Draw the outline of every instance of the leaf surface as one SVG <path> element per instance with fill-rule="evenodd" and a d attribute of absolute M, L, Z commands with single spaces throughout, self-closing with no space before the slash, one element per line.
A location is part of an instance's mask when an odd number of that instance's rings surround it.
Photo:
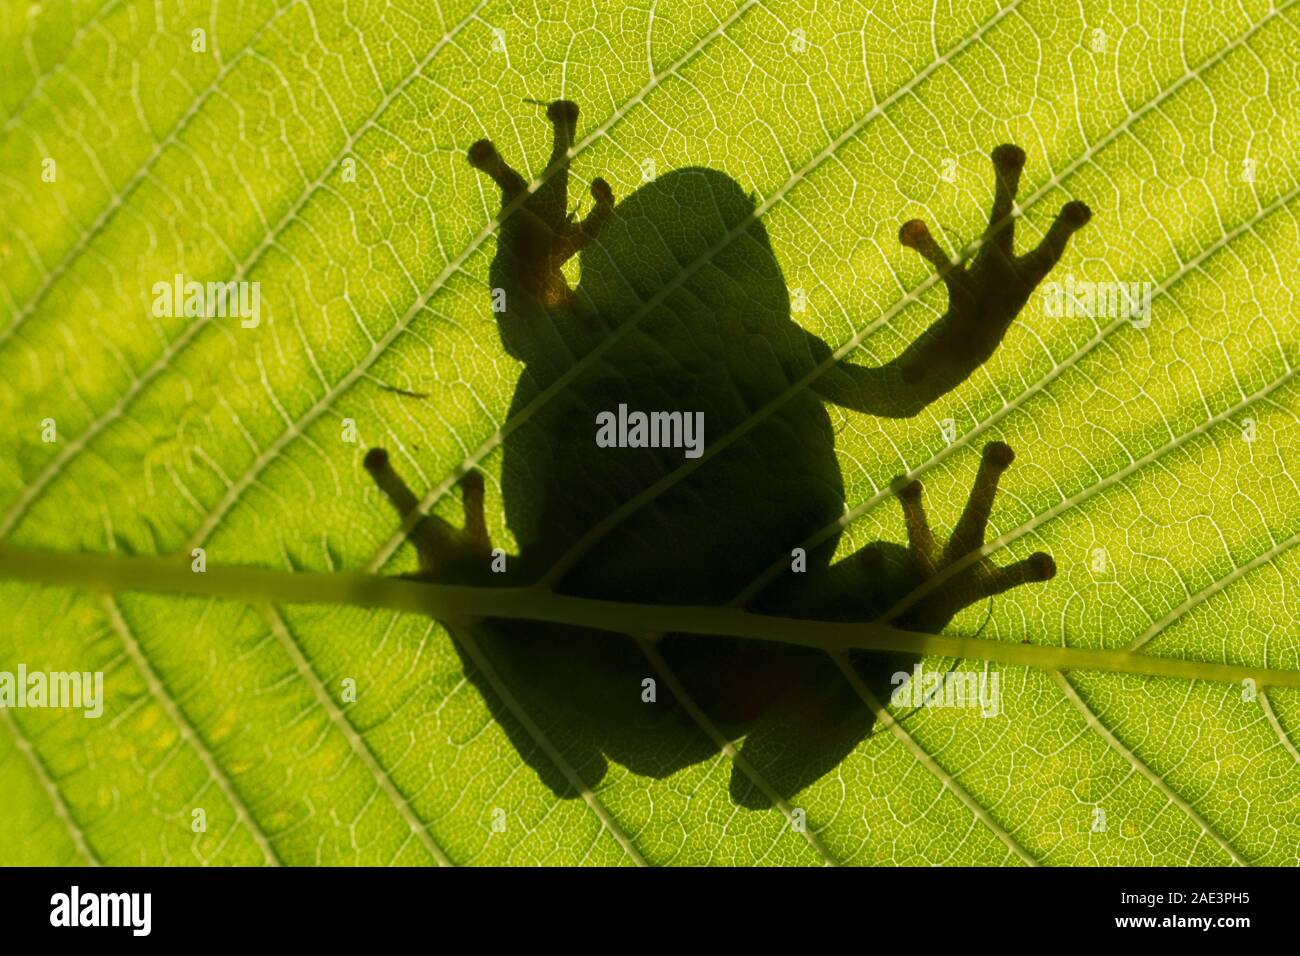
<path fill-rule="evenodd" d="M 239 5 L 109 0 L 0 15 L 0 263 L 0 538 L 14 549 L 142 555 L 205 553 L 212 564 L 300 571 L 412 571 L 415 559 L 360 463 L 365 447 L 384 444 L 431 510 L 459 523 L 454 480 L 469 467 L 485 471 L 492 538 L 511 546 L 497 486 L 519 364 L 502 350 L 487 299 L 497 196 L 463 158 L 468 144 L 487 136 L 530 177 L 542 176 L 548 130 L 526 98 L 580 101 L 574 179 L 602 176 L 624 197 L 655 167 L 716 166 L 751 190 L 788 287 L 806 293 L 800 325 L 867 365 L 891 359 L 945 308 L 942 290 L 896 239 L 899 222 L 921 216 L 955 250 L 979 235 L 992 190 L 987 151 L 1001 141 L 1026 148 L 1019 244 L 1035 242 L 1065 200 L 1084 199 L 1096 214 L 1057 268 L 1083 281 L 1151 281 L 1151 325 L 1103 316 L 1049 316 L 1036 298 L 983 369 L 916 418 L 888 421 L 831 409 L 848 510 L 839 555 L 904 532 L 888 483 L 902 472 L 923 475 L 936 525 L 954 524 L 984 443 L 997 437 L 1017 448 L 988 535 L 1000 561 L 1048 550 L 1061 572 L 1048 586 L 1017 590 L 958 616 L 950 631 L 988 641 L 1106 650 L 1285 671 L 1300 670 L 1295 618 L 1300 516 L 1296 301 L 1299 24 L 1293 3 L 1039 3 L 761 4 L 553 5 L 542 20 L 508 4 L 253 0 Z M 462 658 L 443 626 L 420 614 L 0 582 L 0 669 L 104 671 L 107 712 L 0 709 L 0 863 L 561 864 L 1294 864 L 1300 861 L 1300 691 L 1273 686 L 1257 696 L 1219 681 L 1001 665 L 1002 714 L 882 705 L 875 730 L 833 771 L 794 793 L 752 759 L 739 769 L 776 802 L 756 812 L 730 800 L 733 745 L 660 779 L 611 763 L 603 776 L 470 636 Z M 217 316 L 154 317 L 152 285 L 179 273 L 204 281 L 260 281 L 263 323 L 253 330 Z M 516 742 L 535 748 L 574 791 L 560 800 L 519 757 Z M 982 662 L 929 657 L 926 668 L 982 668 Z M 711 750 L 720 732 L 699 714 L 695 734 Z M 347 678 L 360 689 L 355 703 L 339 702 Z"/>

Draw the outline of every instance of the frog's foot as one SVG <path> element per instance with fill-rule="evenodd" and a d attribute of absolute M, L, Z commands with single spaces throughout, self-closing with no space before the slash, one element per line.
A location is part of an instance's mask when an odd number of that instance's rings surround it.
<path fill-rule="evenodd" d="M 484 515 L 484 486 L 482 476 L 477 472 L 469 472 L 459 480 L 465 517 L 464 527 L 458 529 L 436 515 L 421 515 L 417 498 L 393 468 L 386 450 L 372 447 L 366 455 L 363 463 L 380 490 L 393 506 L 417 551 L 422 579 L 443 580 L 450 576 L 460 577 L 486 568 L 492 550 Z"/>
<path fill-rule="evenodd" d="M 1091 219 L 1091 211 L 1085 203 L 1073 200 L 1063 207 L 1037 248 L 1020 256 L 1014 256 L 1015 198 L 1026 156 L 1022 149 L 1007 143 L 994 148 L 991 155 L 995 173 L 995 189 L 989 219 L 978 250 L 971 262 L 954 262 L 941 248 L 921 219 L 905 222 L 898 231 L 901 244 L 918 252 L 936 268 L 949 293 L 949 312 L 917 345 L 921 346 L 901 368 L 904 382 L 912 385 L 937 372 L 971 371 L 990 356 L 1039 283 L 1059 261 L 1071 236 Z"/>
<path fill-rule="evenodd" d="M 506 163 L 489 140 L 479 140 L 468 149 L 469 164 L 489 175 L 501 189 L 503 210 L 500 242 L 506 243 L 519 279 L 525 290 L 545 306 L 553 308 L 570 304 L 573 295 L 560 271 L 563 264 L 594 238 L 613 209 L 613 193 L 604 178 L 593 179 L 590 189 L 594 206 L 581 222 L 566 208 L 570 157 L 579 111 L 576 102 L 558 99 L 547 106 L 547 115 L 553 126 L 554 136 L 550 161 L 536 189 L 530 195 L 526 179 Z"/>
<path fill-rule="evenodd" d="M 962 609 L 978 601 L 1023 584 L 1049 580 L 1057 573 L 1053 559 L 1044 552 L 1036 552 L 1026 559 L 1001 568 L 980 553 L 1000 477 L 1014 459 L 1014 453 L 1006 443 L 992 442 L 984 448 L 975 483 L 954 531 L 945 545 L 941 546 L 931 531 L 922 501 L 920 481 L 914 480 L 901 484 L 897 491 L 904 512 L 910 556 L 924 580 L 913 593 L 920 596 L 909 604 L 906 600 L 896 612 L 895 624 L 908 630 L 938 632 Z M 940 580 L 928 588 L 925 583 L 938 576 Z"/>

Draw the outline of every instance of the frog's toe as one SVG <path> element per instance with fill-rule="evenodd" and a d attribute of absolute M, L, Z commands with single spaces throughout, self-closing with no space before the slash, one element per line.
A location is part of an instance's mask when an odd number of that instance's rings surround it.
<path fill-rule="evenodd" d="M 468 472 L 460 481 L 465 513 L 464 529 L 457 529 L 436 515 L 423 515 L 419 500 L 394 469 L 387 451 L 382 448 L 371 448 L 365 456 L 363 464 L 385 498 L 390 502 L 418 555 L 420 568 L 416 577 L 423 580 L 438 580 L 446 571 L 483 564 L 483 558 L 492 551 L 484 516 L 484 492 L 482 476 L 475 472 Z"/>
<path fill-rule="evenodd" d="M 1026 161 L 1026 155 L 1023 149 L 1013 143 L 1001 144 L 993 149 L 991 156 L 992 161 L 997 169 L 1017 170 L 1022 169 Z"/>
<path fill-rule="evenodd" d="M 471 166 L 487 174 L 495 181 L 502 191 L 503 205 L 527 190 L 527 183 L 524 177 L 506 163 L 490 140 L 483 139 L 474 143 L 467 152 L 467 157 Z"/>
<path fill-rule="evenodd" d="M 491 551 L 491 545 L 486 526 L 484 503 L 485 499 L 485 490 L 482 474 L 476 471 L 468 471 L 458 482 L 461 491 L 464 516 L 464 532 L 472 549 L 487 553 Z"/>
<path fill-rule="evenodd" d="M 983 546 L 988 520 L 995 500 L 999 480 L 1014 460 L 1014 451 L 1005 442 L 995 441 L 985 446 L 976 478 L 962 513 L 945 550 L 945 563 L 956 560 Z"/>
<path fill-rule="evenodd" d="M 562 132 L 570 143 L 576 130 L 579 108 L 577 103 L 571 100 L 555 100 L 547 105 L 547 116 L 557 131 L 557 138 Z"/>
<path fill-rule="evenodd" d="M 392 467 L 389 455 L 386 449 L 376 447 L 368 450 L 363 461 L 364 466 L 381 491 L 401 517 L 405 517 L 417 508 L 419 501 Z"/>
<path fill-rule="evenodd" d="M 557 245 L 556 259 L 559 263 L 563 263 L 583 249 L 590 241 L 596 237 L 613 211 L 614 199 L 612 191 L 605 179 L 597 177 L 591 184 L 591 194 L 594 201 L 593 208 L 580 223 L 570 226 L 563 238 Z"/>
<path fill-rule="evenodd" d="M 531 199 L 531 208 L 546 226 L 557 233 L 561 233 L 567 220 L 568 175 L 572 149 L 575 139 L 579 108 L 575 102 L 568 100 L 556 100 L 547 105 L 546 114 L 553 127 L 552 149 L 546 170 Z"/>
<path fill-rule="evenodd" d="M 955 264 L 942 249 L 933 237 L 925 223 L 919 219 L 913 219 L 906 222 L 900 227 L 898 235 L 899 241 L 902 245 L 917 252 L 933 265 L 938 273 L 945 278 L 953 271 Z"/>
<path fill-rule="evenodd" d="M 1046 552 L 1036 552 L 1028 558 L 1003 567 L 994 567 L 979 583 L 972 596 L 972 601 L 994 596 L 1010 589 L 1024 584 L 1044 582 L 1053 578 L 1057 570 L 1054 560 Z"/>
<path fill-rule="evenodd" d="M 1068 203 L 1062 208 L 1043 239 L 1036 248 L 1015 260 L 1018 281 L 1028 290 L 1034 289 L 1060 260 L 1072 235 L 1088 223 L 1092 216 L 1091 210 L 1085 203 L 1076 200 Z"/>
<path fill-rule="evenodd" d="M 995 175 L 994 198 L 990 210 L 988 224 L 983 237 L 984 244 L 976 260 L 984 260 L 994 253 L 1006 262 L 1012 258 L 1015 228 L 1015 198 L 1018 191 L 1021 173 L 1027 159 L 1023 149 L 1013 144 L 1001 144 L 992 150 L 991 157 Z"/>
<path fill-rule="evenodd" d="M 597 204 L 612 207 L 614 202 L 614 198 L 612 190 L 607 181 L 600 177 L 596 177 L 592 182 L 591 187 L 591 194 L 593 199 Z"/>

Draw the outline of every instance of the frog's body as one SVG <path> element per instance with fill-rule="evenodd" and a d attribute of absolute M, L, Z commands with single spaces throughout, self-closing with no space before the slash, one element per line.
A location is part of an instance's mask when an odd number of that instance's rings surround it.
<path fill-rule="evenodd" d="M 501 471 L 505 514 L 519 547 L 505 576 L 489 575 L 480 479 L 467 481 L 465 531 L 426 517 L 412 534 L 430 578 L 542 586 L 591 598 L 712 606 L 738 601 L 768 613 L 872 621 L 945 567 L 948 580 L 894 618 L 899 626 L 938 631 L 962 606 L 1018 584 L 1049 579 L 1055 569 L 1046 554 L 1000 569 L 976 555 L 999 476 L 1012 457 L 1000 442 L 987 447 L 970 502 L 951 540 L 942 547 L 927 528 L 917 481 L 900 485 L 910 545 L 874 545 L 832 567 L 838 534 L 826 535 L 844 512 L 844 489 L 826 402 L 891 418 L 910 416 L 969 375 L 996 347 L 1006 328 L 1089 213 L 1080 203 L 1067 206 L 1038 250 L 1017 258 L 1011 254 L 1010 213 L 1023 154 L 1012 146 L 994 151 L 998 187 L 986 247 L 970 268 L 948 262 L 919 221 L 904 225 L 900 238 L 935 263 L 949 289 L 951 310 L 897 359 L 876 369 L 834 360 L 829 347 L 791 319 L 789 295 L 751 198 L 726 175 L 702 167 L 677 170 L 644 185 L 617 207 L 604 180 L 593 181 L 594 210 L 580 223 L 567 215 L 567 168 L 578 108 L 561 100 L 547 110 L 556 131 L 551 166 L 533 193 L 485 140 L 470 149 L 470 160 L 501 186 L 504 210 L 490 278 L 503 345 L 526 366 L 513 400 Z M 785 786 L 795 789 L 828 769 L 870 727 L 870 714 L 820 653 L 746 642 L 669 636 L 651 656 L 711 718 L 750 722 L 770 710 L 803 727 L 806 750 Z M 554 627 L 486 624 L 483 635 L 498 650 L 496 666 L 552 699 L 540 706 L 569 710 L 596 750 L 634 767 L 657 747 L 644 735 L 646 658 L 624 640 Z M 683 447 L 604 447 L 596 441 L 599 415 L 630 411 L 704 414 L 702 454 L 688 458 Z M 366 463 L 403 517 L 415 501 L 378 451 Z M 899 663 L 864 654 L 855 664 L 870 693 L 879 693 Z M 570 291 L 559 266 L 580 251 L 580 285 Z M 772 578 L 765 571 L 807 546 L 804 562 Z M 678 759 L 702 759 L 699 736 L 677 748 Z M 571 786 L 535 764 L 559 791 Z M 811 742 L 828 732 L 836 740 L 819 749 Z M 651 734 L 665 734 L 665 725 L 650 718 Z"/>

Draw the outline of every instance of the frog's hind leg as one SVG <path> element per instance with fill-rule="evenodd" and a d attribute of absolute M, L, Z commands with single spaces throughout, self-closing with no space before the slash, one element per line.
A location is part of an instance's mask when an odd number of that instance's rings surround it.
<path fill-rule="evenodd" d="M 904 514 L 910 555 L 924 578 L 922 585 L 906 595 L 889 617 L 903 628 L 924 631 L 939 631 L 960 611 L 973 603 L 1023 584 L 1046 581 L 1056 574 L 1055 562 L 1043 551 L 1007 566 L 997 566 L 982 553 L 987 525 L 1001 476 L 1015 459 L 1013 450 L 1003 442 L 992 442 L 984 448 L 976 479 L 954 532 L 942 548 L 931 530 L 925 512 L 919 479 L 901 484 L 897 492 Z M 924 581 L 935 577 L 937 584 L 927 588 Z"/>
<path fill-rule="evenodd" d="M 469 472 L 459 481 L 466 523 L 460 530 L 436 515 L 421 515 L 418 499 L 393 468 L 386 450 L 373 447 L 366 455 L 364 465 L 381 491 L 397 512 L 418 555 L 421 578 L 436 579 L 453 570 L 471 570 L 475 564 L 484 564 L 492 549 L 486 528 L 484 510 L 484 488 L 482 476 L 477 472 Z"/>

